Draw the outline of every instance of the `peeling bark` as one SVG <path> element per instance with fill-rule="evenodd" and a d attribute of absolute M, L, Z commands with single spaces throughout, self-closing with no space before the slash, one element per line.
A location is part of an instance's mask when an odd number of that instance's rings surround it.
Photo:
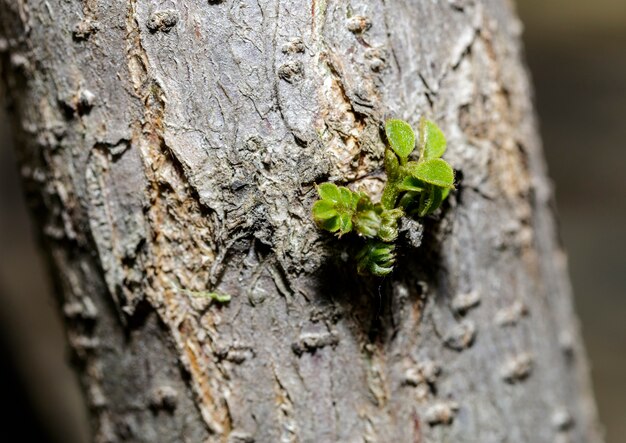
<path fill-rule="evenodd" d="M 426 442 L 600 442 L 587 368 L 566 276 L 566 259 L 558 244 L 551 208 L 552 197 L 534 121 L 528 79 L 521 61 L 520 25 L 507 0 L 462 1 L 190 1 L 0 0 L 0 51 L 3 77 L 19 128 L 21 173 L 55 274 L 68 331 L 92 413 L 95 441 L 230 442 Z M 449 138 L 448 160 L 458 172 L 460 183 L 440 213 L 424 222 L 422 246 L 401 245 L 400 265 L 391 278 L 377 280 L 356 276 L 341 243 L 317 230 L 309 215 L 315 183 L 330 180 L 379 194 L 383 185 L 381 123 L 390 115 L 416 124 L 421 114 L 436 120 Z M 224 306 L 193 294 L 208 290 L 232 295 L 232 301 Z"/>

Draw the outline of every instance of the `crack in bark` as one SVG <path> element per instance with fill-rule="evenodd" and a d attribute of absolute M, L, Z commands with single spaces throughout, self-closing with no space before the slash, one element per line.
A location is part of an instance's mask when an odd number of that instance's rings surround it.
<path fill-rule="evenodd" d="M 189 264 L 183 262 L 184 258 L 170 255 L 172 249 L 168 244 L 175 239 L 169 237 L 168 226 L 172 222 L 178 227 L 177 219 L 182 220 L 195 213 L 192 217 L 197 225 L 191 224 L 188 238 L 195 244 L 212 244 L 211 238 L 202 241 L 202 236 L 214 231 L 210 221 L 204 218 L 198 201 L 190 191 L 190 186 L 174 155 L 165 143 L 163 121 L 165 114 L 165 103 L 164 92 L 158 82 L 149 76 L 149 57 L 142 44 L 140 27 L 136 17 L 135 1 L 130 1 L 127 22 L 128 31 L 127 44 L 128 64 L 137 97 L 142 101 L 144 108 L 143 120 L 134 125 L 133 143 L 141 150 L 149 185 L 150 205 L 147 222 L 153 233 L 148 254 L 151 263 L 147 268 L 147 296 L 151 303 L 171 330 L 177 346 L 181 353 L 180 359 L 191 376 L 191 386 L 198 397 L 197 405 L 209 430 L 214 433 L 224 435 L 231 429 L 230 416 L 225 400 L 215 388 L 215 383 L 211 378 L 223 379 L 224 375 L 210 360 L 211 356 L 205 355 L 197 338 L 201 330 L 192 319 L 177 321 L 177 312 L 185 311 L 187 316 L 193 312 L 185 296 L 170 285 L 172 275 L 181 282 L 179 286 L 187 286 L 187 282 L 198 280 L 196 275 L 185 275 L 185 267 L 189 268 Z M 206 250 L 207 258 L 215 255 L 210 250 Z M 201 238 L 196 241 L 198 234 Z"/>

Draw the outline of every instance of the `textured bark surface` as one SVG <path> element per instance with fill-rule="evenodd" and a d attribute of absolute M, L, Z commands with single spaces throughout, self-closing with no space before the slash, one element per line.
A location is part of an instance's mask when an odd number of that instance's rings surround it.
<path fill-rule="evenodd" d="M 520 26 L 508 1 L 285 1 L 0 0 L 0 47 L 3 75 L 20 131 L 21 170 L 55 273 L 71 346 L 75 352 L 92 412 L 95 441 L 366 442 L 594 442 L 600 440 L 584 354 L 570 298 L 564 253 L 560 250 L 550 207 L 551 196 L 533 116 L 528 79 L 521 61 Z M 381 281 L 356 276 L 340 242 L 318 231 L 309 217 L 315 183 L 328 180 L 381 192 L 382 122 L 391 115 L 415 123 L 425 114 L 440 125 L 450 140 L 446 158 L 458 172 L 459 186 L 439 215 L 425 221 L 423 244 L 418 250 L 402 244 L 400 263 L 393 277 Z M 233 295 L 229 305 L 214 304 L 187 291 L 213 290 Z"/>

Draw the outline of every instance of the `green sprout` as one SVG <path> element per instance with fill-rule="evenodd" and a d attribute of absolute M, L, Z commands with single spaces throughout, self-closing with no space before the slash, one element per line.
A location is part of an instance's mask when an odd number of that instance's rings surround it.
<path fill-rule="evenodd" d="M 452 167 L 441 158 L 446 148 L 446 140 L 444 134 L 434 122 L 421 117 L 419 128 L 418 151 L 418 161 L 409 161 L 409 157 L 415 149 L 416 137 L 410 125 L 402 120 L 392 119 L 386 121 L 385 130 L 388 145 L 385 151 L 384 164 L 387 180 L 379 203 L 373 203 L 367 194 L 353 191 L 346 187 L 338 186 L 332 183 L 324 183 L 317 186 L 319 198 L 312 207 L 312 216 L 319 227 L 333 233 L 340 237 L 354 230 L 358 236 L 365 238 L 365 244 L 356 256 L 357 270 L 360 274 L 370 273 L 376 276 L 384 276 L 392 272 L 395 261 L 395 242 L 398 236 L 398 222 L 404 216 L 415 217 L 423 217 L 436 211 L 454 187 L 455 176 Z"/>
<path fill-rule="evenodd" d="M 206 298 L 210 300 L 219 304 L 225 304 L 231 302 L 231 295 L 227 294 L 210 291 L 194 291 L 180 288 L 176 287 L 177 289 L 186 294 L 193 297 Z"/>

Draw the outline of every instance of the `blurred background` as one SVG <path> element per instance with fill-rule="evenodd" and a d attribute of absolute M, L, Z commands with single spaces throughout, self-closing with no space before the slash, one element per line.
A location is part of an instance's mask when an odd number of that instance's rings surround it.
<path fill-rule="evenodd" d="M 606 431 L 607 443 L 626 443 L 626 0 L 517 0 L 517 8 L 525 27 L 526 57 L 536 91 L 535 98 L 549 170 L 555 184 L 562 240 L 568 252 L 577 309 L 592 367 L 592 376 L 601 419 Z M 84 407 L 75 376 L 70 369 L 60 320 L 42 258 L 38 255 L 19 187 L 9 125 L 3 105 L 0 110 L 0 388 L 5 404 L 13 405 L 0 415 L 0 440 L 19 428 L 23 442 L 81 443 L 88 440 Z"/>
<path fill-rule="evenodd" d="M 527 61 L 535 88 L 535 100 L 549 173 L 555 185 L 561 237 L 568 253 L 576 306 L 592 370 L 592 375 L 600 417 L 605 429 L 607 443 L 626 443 L 626 0 L 517 0 L 518 11 L 525 26 L 524 39 Z"/>

